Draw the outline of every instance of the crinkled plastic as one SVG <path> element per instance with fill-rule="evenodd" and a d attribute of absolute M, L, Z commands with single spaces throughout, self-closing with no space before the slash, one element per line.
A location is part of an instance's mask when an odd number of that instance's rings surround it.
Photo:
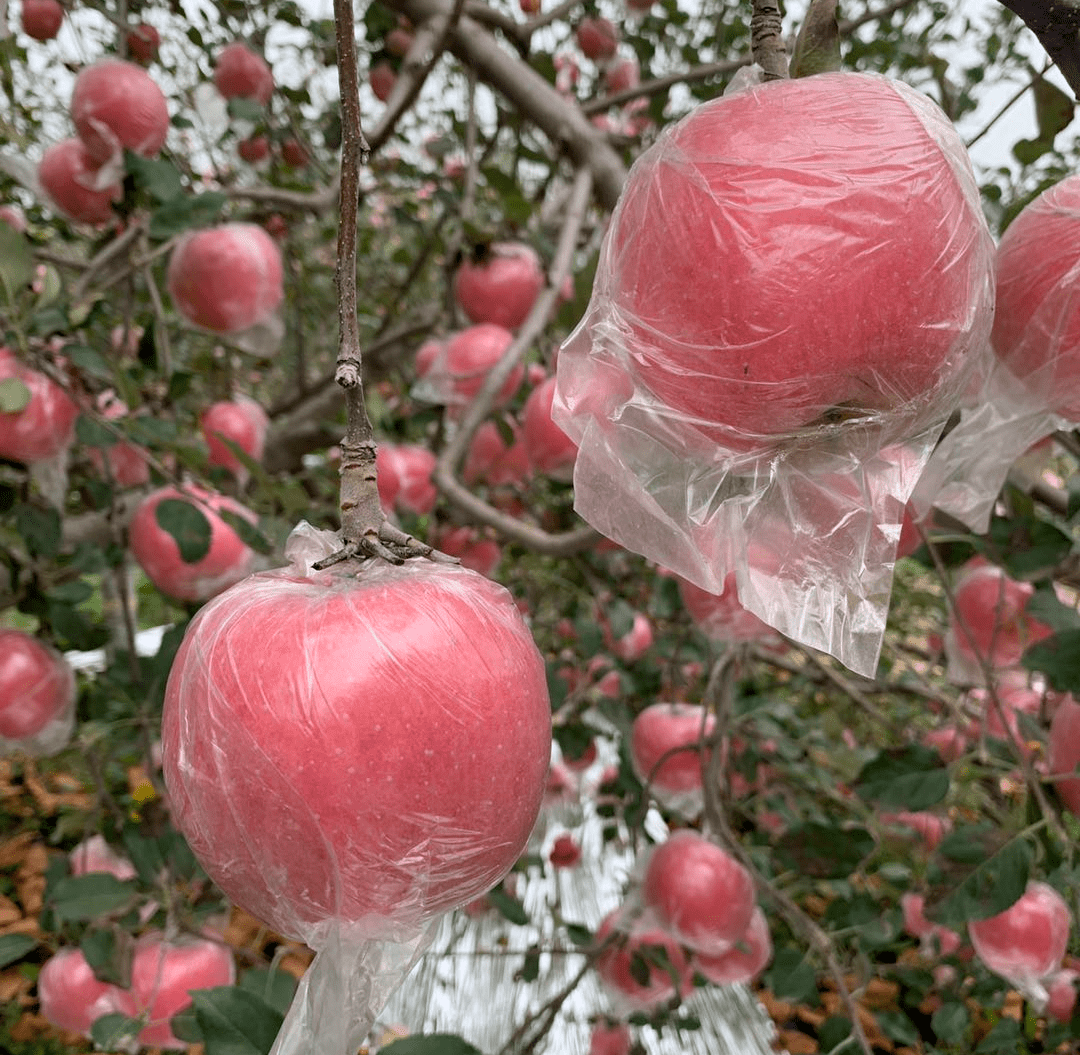
<path fill-rule="evenodd" d="M 62 655 L 38 638 L 19 630 L 0 628 L 0 757 L 18 752 L 36 756 L 54 755 L 68 745 L 74 728 L 76 689 L 74 673 Z"/>
<path fill-rule="evenodd" d="M 318 951 L 274 1049 L 274 1055 L 353 1055 L 379 1006 L 422 949 L 433 918 L 480 895 L 503 877 L 525 846 L 539 809 L 550 755 L 550 712 L 543 661 L 511 597 L 503 588 L 461 567 L 413 560 L 398 568 L 379 561 L 316 572 L 309 565 L 339 547 L 337 536 L 304 526 L 295 532 L 288 551 L 292 567 L 253 575 L 206 605 L 193 620 L 176 658 L 166 691 L 163 726 L 164 771 L 175 819 L 209 875 L 229 897 L 281 933 L 306 942 Z"/>
<path fill-rule="evenodd" d="M 858 672 L 873 673 L 883 634 L 903 508 L 942 426 L 984 359 L 993 310 L 992 244 L 963 142 L 935 104 L 904 84 L 875 75 L 845 73 L 763 84 L 703 105 L 669 129 L 635 163 L 605 239 L 588 312 L 559 353 L 553 418 L 580 447 L 574 476 L 576 510 L 599 531 L 714 593 L 734 568 L 741 604 L 791 638 L 831 653 Z M 750 541 L 767 557 L 746 557 Z"/>

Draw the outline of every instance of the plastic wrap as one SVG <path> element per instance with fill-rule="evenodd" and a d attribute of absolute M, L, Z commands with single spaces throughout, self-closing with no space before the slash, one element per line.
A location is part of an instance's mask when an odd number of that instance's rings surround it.
<path fill-rule="evenodd" d="M 309 564 L 337 548 L 338 537 L 301 526 L 290 545 L 291 568 L 253 575 L 204 607 L 192 623 L 176 658 L 166 691 L 163 727 L 164 772 L 176 820 L 207 872 L 229 897 L 284 935 L 306 942 L 318 952 L 274 1049 L 274 1055 L 353 1055 L 382 1000 L 419 953 L 432 918 L 483 893 L 509 870 L 526 844 L 538 812 L 550 756 L 550 713 L 543 662 L 511 597 L 503 588 L 464 568 L 414 560 L 399 568 L 378 562 L 313 573 Z"/>
<path fill-rule="evenodd" d="M 559 353 L 553 418 L 580 447 L 574 475 L 576 509 L 599 531 L 716 594 L 734 569 L 742 605 L 791 638 L 832 653 L 853 669 L 872 675 L 883 635 L 902 510 L 942 426 L 984 359 L 993 306 L 992 241 L 981 212 L 976 184 L 961 140 L 935 104 L 903 84 L 870 74 L 826 74 L 795 81 L 769 82 L 700 106 L 666 132 L 634 165 L 605 239 L 588 312 Z M 747 557 L 749 541 L 761 542 L 760 553 Z"/>
<path fill-rule="evenodd" d="M 76 690 L 74 672 L 61 655 L 42 641 L 25 632 L 12 629 L 0 629 L 0 756 L 18 752 L 38 756 L 53 755 L 69 744 L 74 727 Z"/>

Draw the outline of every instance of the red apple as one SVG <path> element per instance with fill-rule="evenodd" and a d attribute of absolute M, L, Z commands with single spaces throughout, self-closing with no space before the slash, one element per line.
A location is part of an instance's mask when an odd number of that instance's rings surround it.
<path fill-rule="evenodd" d="M 155 27 L 145 22 L 140 22 L 127 33 L 126 44 L 129 52 L 135 61 L 146 66 L 156 59 L 161 40 L 160 35 Z"/>
<path fill-rule="evenodd" d="M 284 141 L 281 146 L 282 159 L 287 166 L 294 168 L 300 168 L 308 164 L 309 160 L 308 153 L 301 143 L 293 137 Z"/>
<path fill-rule="evenodd" d="M 955 727 L 949 727 L 929 731 L 922 736 L 923 743 L 937 750 L 943 760 L 947 763 L 957 760 L 967 750 L 968 738 L 963 731 Z"/>
<path fill-rule="evenodd" d="M 39 41 L 46 41 L 56 38 L 64 18 L 64 10 L 58 0 L 22 0 L 22 28 L 27 35 Z"/>
<path fill-rule="evenodd" d="M 153 584 L 170 597 L 188 601 L 203 601 L 237 582 L 249 573 L 254 555 L 233 528 L 218 515 L 218 511 L 226 510 L 255 523 L 255 515 L 233 499 L 189 485 L 183 491 L 171 486 L 156 490 L 141 502 L 129 526 L 129 540 L 133 555 Z M 183 501 L 199 509 L 209 522 L 211 534 L 209 551 L 195 563 L 186 563 L 173 536 L 158 524 L 157 507 L 166 499 Z"/>
<path fill-rule="evenodd" d="M 952 826 L 948 819 L 928 811 L 900 811 L 881 814 L 881 820 L 887 824 L 895 824 L 909 829 L 920 837 L 925 847 L 931 851 L 936 848 Z"/>
<path fill-rule="evenodd" d="M 531 392 L 524 406 L 522 428 L 522 444 L 533 469 L 538 472 L 562 478 L 571 475 L 577 452 L 577 446 L 552 419 L 551 408 L 555 392 L 556 379 L 550 376 Z"/>
<path fill-rule="evenodd" d="M 30 634 L 15 629 L 0 629 L 0 739 L 19 741 L 35 737 L 52 724 L 66 719 L 71 713 L 75 697 L 75 681 L 73 672 L 61 655 Z"/>
<path fill-rule="evenodd" d="M 656 915 L 659 922 L 682 944 L 711 956 L 717 956 L 729 950 L 747 931 L 755 905 L 755 893 L 753 881 L 746 869 L 725 851 L 693 830 L 679 830 L 654 849 L 649 858 L 642 885 L 643 899 Z"/>
<path fill-rule="evenodd" d="M 612 94 L 628 90 L 637 86 L 640 81 L 640 69 L 636 58 L 628 57 L 613 63 L 606 69 L 604 76 L 605 89 Z"/>
<path fill-rule="evenodd" d="M 585 17 L 578 25 L 575 32 L 578 45 L 585 56 L 594 61 L 602 61 L 612 58 L 615 54 L 619 38 L 615 25 L 607 19 L 596 17 Z"/>
<path fill-rule="evenodd" d="M 990 970 L 1017 985 L 1029 984 L 1050 975 L 1060 967 L 1066 950 L 1071 922 L 1068 906 L 1062 897 L 1053 887 L 1039 881 L 1030 881 L 1024 894 L 1009 908 L 993 917 L 968 923 L 968 932 L 977 955 Z"/>
<path fill-rule="evenodd" d="M 527 15 L 533 15 L 538 14 L 541 9 L 541 0 L 519 0 L 519 5 L 522 12 Z"/>
<path fill-rule="evenodd" d="M 245 468 L 224 441 L 229 440 L 235 443 L 256 462 L 262 460 L 269 420 L 263 408 L 256 401 L 244 396 L 240 396 L 233 400 L 214 403 L 201 416 L 200 422 L 203 435 L 209 449 L 209 464 L 222 467 L 237 475 Z"/>
<path fill-rule="evenodd" d="M 606 419 L 616 420 L 626 399 L 597 392 L 614 386 L 600 368 L 630 381 L 632 405 L 654 417 L 670 443 L 716 441 L 727 450 L 759 453 L 802 429 L 873 415 L 887 443 L 944 416 L 964 386 L 992 317 L 991 242 L 964 147 L 953 127 L 926 97 L 897 81 L 866 73 L 827 73 L 812 77 L 769 82 L 702 104 L 665 132 L 635 163 L 606 236 L 588 313 L 560 353 L 556 419 L 565 424 L 593 404 L 603 406 Z"/>
<path fill-rule="evenodd" d="M 538 255 L 529 245 L 504 242 L 481 247 L 481 251 L 459 264 L 454 281 L 454 294 L 461 308 L 473 323 L 490 323 L 509 329 L 517 328 L 525 320 L 545 283 L 545 275 Z"/>
<path fill-rule="evenodd" d="M 554 841 L 549 852 L 549 860 L 553 866 L 558 869 L 575 867 L 581 860 L 582 852 L 580 846 L 570 833 L 561 833 Z"/>
<path fill-rule="evenodd" d="M 414 360 L 414 366 L 417 377 L 421 378 L 425 376 L 437 360 L 446 342 L 433 338 L 424 342 L 416 352 Z"/>
<path fill-rule="evenodd" d="M 103 59 L 81 71 L 74 84 L 70 107 L 77 134 L 83 141 L 90 157 L 99 165 L 122 149 L 127 149 L 147 157 L 155 156 L 165 143 L 170 121 L 165 96 L 151 76 L 138 65 L 116 59 Z"/>
<path fill-rule="evenodd" d="M 992 337 L 993 349 L 1008 368 L 1053 410 L 1072 420 L 1080 420 L 1080 297 L 1074 276 L 1080 256 L 1080 176 L 1069 176 L 1040 194 L 1014 219 L 1002 237 L 996 255 L 997 301 Z"/>
<path fill-rule="evenodd" d="M 629 1055 L 631 1049 L 632 1039 L 628 1025 L 621 1023 L 615 1024 L 607 1022 L 597 1022 L 593 1027 L 590 1036 L 589 1055 Z"/>
<path fill-rule="evenodd" d="M 380 61 L 369 70 L 369 83 L 377 99 L 385 103 L 390 95 L 396 82 L 397 75 L 392 65 L 384 61 Z"/>
<path fill-rule="evenodd" d="M 134 955 L 130 990 L 119 990 L 121 1012 L 132 1018 L 143 1018 L 147 1023 L 137 1037 L 142 1046 L 187 1050 L 188 1044 L 174 1036 L 170 1026 L 172 1016 L 192 1005 L 191 990 L 235 985 L 236 974 L 233 956 L 227 945 L 208 939 L 189 939 L 167 942 L 160 933 L 150 933 L 139 939 Z"/>
<path fill-rule="evenodd" d="M 59 210 L 71 220 L 100 227 L 116 218 L 112 205 L 122 197 L 122 186 L 118 181 L 98 188 L 98 173 L 96 165 L 89 155 L 82 140 L 73 137 L 53 145 L 46 150 L 38 166 L 37 175 L 42 187 Z"/>
<path fill-rule="evenodd" d="M 134 879 L 137 873 L 130 860 L 118 854 L 111 848 L 102 835 L 96 834 L 86 839 L 75 847 L 69 855 L 69 863 L 71 874 L 76 876 L 94 873 L 110 874 L 120 881 Z"/>
<path fill-rule="evenodd" d="M 63 948 L 50 957 L 39 973 L 37 985 L 41 1014 L 52 1026 L 89 1036 L 92 1024 L 99 1018 L 107 1014 L 122 1013 L 120 991 L 115 986 L 97 981 L 81 950 L 77 948 Z"/>
<path fill-rule="evenodd" d="M 264 105 L 268 103 L 274 88 L 274 79 L 270 68 L 264 59 L 241 42 L 237 41 L 224 47 L 217 57 L 213 77 L 216 88 L 225 99 L 238 98 L 252 99 Z"/>
<path fill-rule="evenodd" d="M 164 771 L 176 821 L 206 870 L 231 899 L 285 935 L 307 939 L 331 921 L 349 925 L 355 936 L 374 938 L 410 931 L 429 918 L 483 894 L 507 872 L 526 844 L 540 806 L 550 754 L 550 709 L 543 661 L 509 593 L 496 584 L 464 568 L 414 560 L 400 567 L 379 563 L 306 574 L 298 567 L 253 575 L 204 607 L 191 624 L 168 677 L 163 720 Z"/>
<path fill-rule="evenodd" d="M 1080 817 L 1080 777 L 1074 775 L 1080 760 L 1080 704 L 1071 696 L 1067 696 L 1059 702 L 1052 719 L 1049 733 L 1048 772 L 1055 778 L 1054 787 L 1067 809 Z"/>
<path fill-rule="evenodd" d="M 635 612 L 633 616 L 631 627 L 626 634 L 616 640 L 611 640 L 609 646 L 614 654 L 627 663 L 634 663 L 641 659 L 652 646 L 654 639 L 652 625 L 645 613 Z"/>
<path fill-rule="evenodd" d="M 633 920 L 624 908 L 618 908 L 604 918 L 596 932 L 595 939 L 598 945 L 603 943 L 613 934 L 617 935 L 612 942 L 598 957 L 595 963 L 596 971 L 619 1003 L 636 1010 L 652 1010 L 678 995 L 685 998 L 693 989 L 692 972 L 685 953 L 675 938 L 644 916 Z M 634 957 L 642 958 L 648 970 L 647 981 L 643 984 L 635 978 Z M 652 959 L 658 955 L 667 959 L 664 966 Z"/>
<path fill-rule="evenodd" d="M 925 899 L 923 895 L 909 892 L 901 896 L 901 906 L 905 930 L 914 937 L 920 939 L 923 955 L 942 956 L 950 956 L 957 952 L 962 943 L 961 937 L 957 932 L 938 924 L 932 923 L 925 915 Z"/>
<path fill-rule="evenodd" d="M 266 159 L 269 155 L 270 151 L 269 141 L 265 135 L 258 135 L 239 141 L 237 145 L 237 151 L 240 157 L 247 162 L 253 164 Z"/>
<path fill-rule="evenodd" d="M 257 224 L 230 223 L 186 234 L 173 251 L 166 274 L 169 292 L 179 312 L 192 324 L 217 333 L 233 333 L 245 330 L 267 319 L 279 306 L 283 298 L 283 268 L 280 250 L 268 233 Z"/>
<path fill-rule="evenodd" d="M 466 405 L 481 388 L 489 371 L 498 363 L 514 339 L 510 331 L 499 325 L 484 323 L 467 328 L 450 339 L 424 379 L 438 391 L 439 398 L 452 406 Z M 497 395 L 497 402 L 506 402 L 514 395 L 524 375 L 523 367 L 518 363 Z"/>
<path fill-rule="evenodd" d="M 648 781 L 652 793 L 665 805 L 684 803 L 689 808 L 700 807 L 703 779 L 701 754 L 697 745 L 703 736 L 708 737 L 715 728 L 715 718 L 699 705 L 678 702 L 651 704 L 636 716 L 632 726 L 631 755 L 635 771 L 643 782 Z"/>
<path fill-rule="evenodd" d="M 1047 982 L 1048 1001 L 1046 1009 L 1046 1014 L 1059 1022 L 1066 1023 L 1070 1022 L 1077 1002 L 1076 980 L 1080 975 L 1074 970 L 1063 969 L 1054 973 Z"/>
<path fill-rule="evenodd" d="M 767 920 L 763 912 L 758 906 L 752 912 L 749 925 L 743 935 L 727 952 L 714 956 L 696 953 L 691 957 L 691 968 L 716 985 L 745 984 L 751 982 L 768 964 L 772 956 L 772 942 Z"/>
<path fill-rule="evenodd" d="M 86 449 L 87 456 L 99 475 L 108 480 L 115 486 L 121 488 L 139 487 L 150 481 L 150 466 L 145 449 L 127 441 L 119 440 L 107 448 L 90 447 Z"/>
<path fill-rule="evenodd" d="M 679 578 L 679 591 L 684 606 L 694 622 L 706 637 L 718 641 L 749 641 L 776 638 L 776 631 L 739 603 L 734 571 L 725 577 L 723 590 L 719 595 L 713 594 L 683 579 Z"/>
<path fill-rule="evenodd" d="M 79 411 L 75 403 L 61 387 L 45 375 L 20 363 L 9 349 L 0 346 L 0 383 L 9 380 L 19 381 L 28 391 L 28 402 L 19 410 L 0 413 L 0 458 L 27 464 L 54 458 L 70 445 Z"/>
<path fill-rule="evenodd" d="M 432 511 L 437 501 L 438 493 L 430 478 L 437 460 L 432 452 L 421 446 L 413 444 L 397 445 L 382 443 L 377 454 L 377 470 L 381 476 L 385 468 L 390 478 L 387 482 L 385 491 L 380 484 L 380 496 L 384 505 L 392 488 L 394 500 L 401 509 L 421 516 Z M 396 488 L 391 487 L 396 480 Z"/>
<path fill-rule="evenodd" d="M 573 756 L 568 755 L 566 750 L 563 751 L 563 762 L 570 771 L 580 773 L 590 768 L 599 755 L 595 740 L 591 740 L 581 754 Z"/>
<path fill-rule="evenodd" d="M 499 544 L 493 539 L 480 536 L 475 528 L 470 526 L 461 526 L 440 532 L 433 543 L 441 552 L 459 558 L 463 566 L 488 577 L 492 575 L 500 562 L 502 554 Z"/>
<path fill-rule="evenodd" d="M 398 57 L 404 57 L 412 45 L 414 38 L 414 34 L 402 26 L 398 26 L 387 34 L 385 41 L 385 46 L 388 53 Z"/>

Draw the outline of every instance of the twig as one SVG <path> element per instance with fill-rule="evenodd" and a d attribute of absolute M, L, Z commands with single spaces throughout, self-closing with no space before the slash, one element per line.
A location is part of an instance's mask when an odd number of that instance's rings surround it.
<path fill-rule="evenodd" d="M 788 77 L 788 63 L 782 28 L 782 12 L 779 0 L 754 0 L 751 19 L 751 46 L 754 62 L 763 69 L 765 81 L 785 79 Z"/>

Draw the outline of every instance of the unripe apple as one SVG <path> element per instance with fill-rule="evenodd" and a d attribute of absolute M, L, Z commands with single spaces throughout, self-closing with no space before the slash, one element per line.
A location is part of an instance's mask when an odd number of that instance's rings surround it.
<path fill-rule="evenodd" d="M 64 10 L 58 0 L 22 0 L 22 28 L 27 35 L 38 41 L 46 41 L 56 38 L 64 18 Z"/>
<path fill-rule="evenodd" d="M 777 637 L 775 630 L 741 605 L 738 598 L 735 573 L 731 571 L 725 578 L 723 591 L 717 596 L 683 579 L 678 580 L 681 599 L 691 618 L 705 636 L 713 640 L 729 642 L 764 640 Z"/>
<path fill-rule="evenodd" d="M 9 349 L 0 346 L 0 383 L 12 378 L 20 382 L 29 390 L 29 400 L 22 409 L 10 412 L 0 411 L 0 458 L 28 464 L 53 458 L 70 445 L 79 411 L 78 407 L 62 388 L 45 375 L 20 363 Z"/>
<path fill-rule="evenodd" d="M 254 523 L 255 515 L 233 499 L 189 485 L 183 491 L 170 486 L 154 491 L 141 502 L 129 526 L 129 540 L 132 552 L 149 579 L 164 593 L 179 600 L 201 601 L 213 596 L 245 577 L 250 571 L 253 553 L 234 530 L 217 513 L 223 509 Z M 156 515 L 158 506 L 167 499 L 183 501 L 197 508 L 210 524 L 210 546 L 206 554 L 194 563 L 185 563 L 174 537 L 159 524 Z"/>
<path fill-rule="evenodd" d="M 249 397 L 240 396 L 233 400 L 215 402 L 201 416 L 200 423 L 203 435 L 209 449 L 209 464 L 222 467 L 235 474 L 242 473 L 244 466 L 223 440 L 229 440 L 235 443 L 256 462 L 262 460 L 269 420 L 263 408 Z"/>
<path fill-rule="evenodd" d="M 127 33 L 126 40 L 127 49 L 135 61 L 143 65 L 147 65 L 156 59 L 161 40 L 160 35 L 155 27 L 145 22 L 141 22 Z"/>
<path fill-rule="evenodd" d="M 122 198 L 122 187 L 119 181 L 97 189 L 97 167 L 80 138 L 74 137 L 55 144 L 48 148 L 43 155 L 37 171 L 38 179 L 42 187 L 59 210 L 71 220 L 100 227 L 114 219 L 113 203 Z"/>
<path fill-rule="evenodd" d="M 164 94 L 150 75 L 138 65 L 116 59 L 103 59 L 81 71 L 75 81 L 70 106 L 72 119 L 91 159 L 100 165 L 121 150 L 126 148 L 147 158 L 157 154 L 165 142 L 169 126 L 169 113 Z"/>
<path fill-rule="evenodd" d="M 699 973 L 715 985 L 745 984 L 751 982 L 768 964 L 772 956 L 772 942 L 767 920 L 763 911 L 756 906 L 752 912 L 749 925 L 743 935 L 728 951 L 715 956 L 694 952 L 690 962 L 691 969 Z"/>
<path fill-rule="evenodd" d="M 75 696 L 75 681 L 73 671 L 60 654 L 30 634 L 14 629 L 0 629 L 0 738 L 11 741 L 22 741 L 38 736 L 51 725 L 66 720 L 71 713 Z"/>
<path fill-rule="evenodd" d="M 556 419 L 566 425 L 584 413 L 609 425 L 628 403 L 662 429 L 668 442 L 696 447 L 713 440 L 729 451 L 759 454 L 806 428 L 842 428 L 854 418 L 875 423 L 877 442 L 891 443 L 944 418 L 963 390 L 993 317 L 992 245 L 965 150 L 952 124 L 926 97 L 901 83 L 870 73 L 826 73 L 806 78 L 772 81 L 704 103 L 671 127 L 635 162 L 606 235 L 588 312 L 560 353 Z M 613 389 L 608 373 L 624 375 L 632 394 Z"/>
<path fill-rule="evenodd" d="M 63 948 L 50 957 L 39 973 L 37 985 L 41 1014 L 52 1026 L 89 1036 L 93 1022 L 107 1014 L 121 1013 L 121 989 L 96 979 L 81 950 L 77 948 Z"/>
<path fill-rule="evenodd" d="M 630 1031 L 627 1025 L 623 1023 L 598 1022 L 593 1026 L 590 1036 L 589 1055 L 629 1055 L 632 1043 Z"/>
<path fill-rule="evenodd" d="M 229 223 L 186 234 L 173 251 L 167 271 L 168 288 L 177 310 L 192 324 L 217 333 L 233 333 L 245 330 L 267 319 L 279 306 L 284 296 L 282 258 L 277 245 L 266 231 L 256 224 Z"/>
<path fill-rule="evenodd" d="M 575 34 L 578 45 L 585 56 L 594 61 L 603 61 L 611 58 L 615 55 L 619 37 L 615 25 L 607 19 L 596 17 L 585 17 L 577 26 Z"/>
<path fill-rule="evenodd" d="M 242 159 L 253 164 L 266 159 L 270 152 L 269 140 L 263 135 L 258 135 L 239 141 L 237 145 L 237 152 Z"/>
<path fill-rule="evenodd" d="M 1039 195 L 1013 220 L 1002 237 L 996 255 L 997 294 L 992 343 L 999 358 L 1033 391 L 1044 399 L 1048 408 L 1072 420 L 1080 420 L 1080 290 L 1075 277 L 1080 260 L 1080 175 L 1065 178 Z"/>
<path fill-rule="evenodd" d="M 306 574 L 301 566 L 253 575 L 204 607 L 191 623 L 168 678 L 163 715 L 164 772 L 176 822 L 207 872 L 231 899 L 284 935 L 311 940 L 336 923 L 356 937 L 379 938 L 412 933 L 428 919 L 484 893 L 507 872 L 525 846 L 538 812 L 550 755 L 550 711 L 543 660 L 507 590 L 459 566 L 412 560 L 400 567 L 378 562 Z"/>
<path fill-rule="evenodd" d="M 577 453 L 577 446 L 553 420 L 550 412 L 555 392 L 556 379 L 550 376 L 530 392 L 524 408 L 522 426 L 522 444 L 533 470 L 558 478 L 567 478 L 571 476 Z"/>
<path fill-rule="evenodd" d="M 675 832 L 650 854 L 642 885 L 642 896 L 661 924 L 682 944 L 711 956 L 717 956 L 729 950 L 747 931 L 755 905 L 754 883 L 746 869 L 728 853 L 694 831 L 686 829 Z"/>
<path fill-rule="evenodd" d="M 300 142 L 294 138 L 289 138 L 282 143 L 281 148 L 282 159 L 287 166 L 294 168 L 300 168 L 308 164 L 310 159 L 306 150 Z"/>
<path fill-rule="evenodd" d="M 1068 907 L 1061 895 L 1052 887 L 1042 882 L 1029 881 L 1024 895 L 1005 911 L 989 918 L 968 923 L 968 932 L 977 956 L 990 970 L 1017 985 L 1035 982 L 1055 972 L 1061 965 L 1067 946 L 1071 921 Z"/>
<path fill-rule="evenodd" d="M 1080 704 L 1070 695 L 1059 702 L 1051 721 L 1049 736 L 1048 769 L 1050 775 L 1057 778 L 1054 782 L 1054 786 L 1064 805 L 1076 815 L 1080 817 L 1080 777 L 1074 775 L 1080 760 Z"/>
<path fill-rule="evenodd" d="M 270 68 L 264 59 L 241 42 L 237 41 L 224 47 L 217 57 L 213 77 L 215 85 L 222 96 L 227 99 L 236 98 L 252 99 L 264 105 L 268 103 L 274 88 L 274 79 Z"/>
<path fill-rule="evenodd" d="M 75 847 L 68 856 L 71 874 L 76 876 L 95 873 L 109 874 L 121 881 L 134 879 L 137 873 L 131 861 L 115 852 L 100 833 L 86 839 Z"/>
<path fill-rule="evenodd" d="M 603 919 L 594 937 L 599 946 L 615 933 L 613 943 L 600 953 L 595 963 L 596 971 L 618 1003 L 635 1010 L 653 1010 L 677 995 L 685 998 L 693 989 L 693 973 L 685 953 L 675 938 L 646 917 L 632 919 L 624 908 L 618 908 Z M 634 958 L 642 957 L 648 973 L 644 985 L 635 977 Z M 658 953 L 667 961 L 663 966 L 654 960 Z"/>
<path fill-rule="evenodd" d="M 462 261 L 455 275 L 454 292 L 459 305 L 473 323 L 490 323 L 509 329 L 515 329 L 525 320 L 545 283 L 545 277 L 539 256 L 530 246 L 520 243 L 502 242 L 483 247 L 480 253 Z"/>
<path fill-rule="evenodd" d="M 635 771 L 641 781 L 649 783 L 650 791 L 663 804 L 683 812 L 700 810 L 703 784 L 702 758 L 698 744 L 702 737 L 708 737 L 715 729 L 715 718 L 699 705 L 676 702 L 651 704 L 638 714 L 632 725 L 631 756 Z"/>
<path fill-rule="evenodd" d="M 369 70 L 369 83 L 377 99 L 385 103 L 390 95 L 396 82 L 397 75 L 392 65 L 385 61 L 380 61 Z"/>
<path fill-rule="evenodd" d="M 510 331 L 496 324 L 484 323 L 467 328 L 450 339 L 425 378 L 436 390 L 443 401 L 452 406 L 466 405 L 482 387 L 488 373 L 498 363 L 514 339 Z M 519 362 L 497 394 L 496 403 L 504 403 L 511 398 L 519 386 L 525 373 Z"/>

